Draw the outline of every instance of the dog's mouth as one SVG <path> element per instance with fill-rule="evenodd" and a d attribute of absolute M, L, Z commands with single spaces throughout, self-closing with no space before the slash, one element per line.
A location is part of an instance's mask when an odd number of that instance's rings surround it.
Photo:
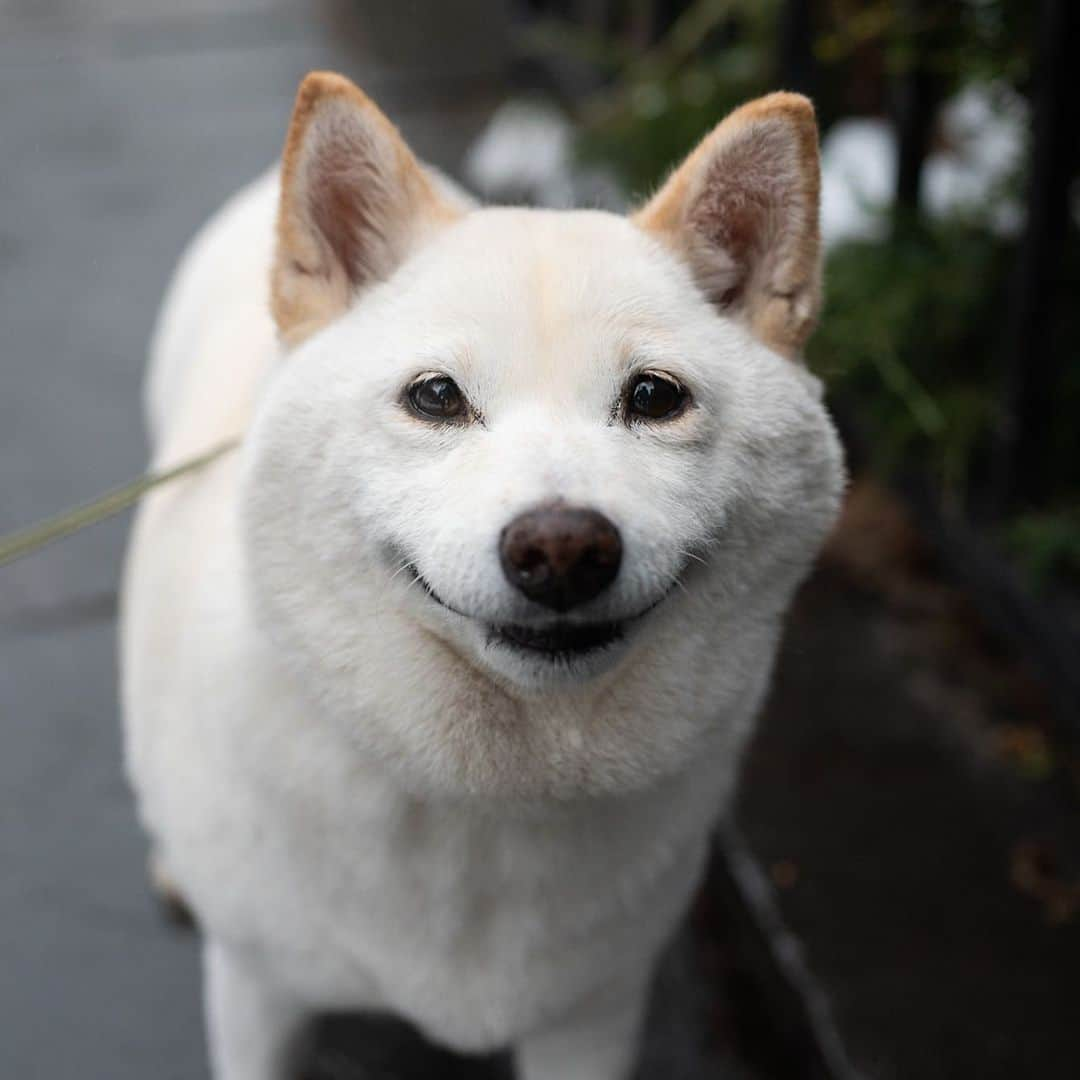
<path fill-rule="evenodd" d="M 677 579 L 660 597 L 643 610 L 622 620 L 590 623 L 575 623 L 563 620 L 541 626 L 532 626 L 512 624 L 486 624 L 488 645 L 505 648 L 526 656 L 530 656 L 553 662 L 570 662 L 596 654 L 621 642 L 631 625 L 641 620 L 663 602 L 679 583 Z M 428 597 L 445 609 L 464 618 L 475 618 L 447 603 L 421 574 L 414 562 L 404 563 L 403 568 L 424 590 Z"/>
<path fill-rule="evenodd" d="M 606 648 L 620 641 L 625 635 L 626 621 L 589 624 L 557 623 L 541 628 L 509 625 L 488 627 L 488 643 L 504 646 L 525 653 L 537 655 L 553 660 L 577 658 Z"/>

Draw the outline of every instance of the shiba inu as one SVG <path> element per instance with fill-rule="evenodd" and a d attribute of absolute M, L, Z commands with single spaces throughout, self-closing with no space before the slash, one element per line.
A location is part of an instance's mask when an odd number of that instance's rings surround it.
<path fill-rule="evenodd" d="M 816 380 L 799 360 L 820 296 L 817 127 L 806 99 L 776 93 L 737 110 L 713 131 L 649 201 L 631 215 L 480 207 L 414 157 L 394 127 L 354 85 L 335 74 L 313 73 L 301 85 L 280 168 L 235 197 L 201 233 L 181 263 L 159 323 L 146 390 L 155 464 L 163 466 L 236 434 L 241 452 L 147 499 L 134 526 L 123 594 L 123 688 L 128 764 L 158 872 L 192 905 L 204 933 L 205 1000 L 211 1059 L 216 1080 L 285 1078 L 295 1031 L 314 1009 L 383 1009 L 409 1019 L 433 1040 L 464 1051 L 511 1046 L 523 1080 L 615 1080 L 629 1075 L 654 961 L 686 910 L 702 870 L 711 826 L 724 809 L 769 676 L 785 610 L 836 514 L 843 482 L 842 456 Z"/>

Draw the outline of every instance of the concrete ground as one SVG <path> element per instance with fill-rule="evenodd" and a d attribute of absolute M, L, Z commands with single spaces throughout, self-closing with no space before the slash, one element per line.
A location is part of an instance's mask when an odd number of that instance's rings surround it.
<path fill-rule="evenodd" d="M 988 631 L 967 597 L 943 577 L 932 552 L 896 502 L 871 484 L 860 483 L 817 574 L 804 587 L 791 616 L 768 707 L 743 769 L 736 815 L 759 861 L 773 873 L 782 913 L 828 998 L 849 1055 L 864 1077 L 886 1080 L 1067 1080 L 1080 1074 L 1080 773 L 1065 747 L 1055 743 L 1048 695 L 1025 662 Z"/>

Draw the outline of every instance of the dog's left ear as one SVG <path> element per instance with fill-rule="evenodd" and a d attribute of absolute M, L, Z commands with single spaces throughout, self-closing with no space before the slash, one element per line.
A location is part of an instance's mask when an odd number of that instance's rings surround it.
<path fill-rule="evenodd" d="M 442 196 L 394 126 L 362 91 L 346 78 L 329 72 L 313 72 L 304 79 L 298 92 L 283 155 L 277 245 L 271 284 L 272 311 L 283 340 L 292 346 L 343 313 L 361 290 L 387 277 L 425 240 L 462 213 Z"/>
<path fill-rule="evenodd" d="M 689 264 L 702 290 L 718 308 L 744 321 L 763 342 L 785 355 L 797 355 L 813 328 L 822 294 L 819 222 L 820 175 L 817 128 L 812 104 L 804 96 L 778 92 L 747 104 L 729 115 L 703 140 L 652 199 L 633 216 L 634 223 L 657 236 Z"/>

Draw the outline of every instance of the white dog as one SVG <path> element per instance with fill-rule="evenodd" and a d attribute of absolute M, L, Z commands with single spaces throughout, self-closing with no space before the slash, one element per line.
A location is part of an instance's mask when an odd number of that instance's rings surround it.
<path fill-rule="evenodd" d="M 242 433 L 242 451 L 146 500 L 134 530 L 124 589 L 123 652 L 128 761 L 159 872 L 189 901 L 203 929 L 209 1048 L 217 1080 L 276 1080 L 287 1075 L 292 1036 L 314 1009 L 384 1009 L 412 1021 L 433 1040 L 467 1052 L 511 1045 L 523 1080 L 615 1080 L 629 1075 L 654 962 L 684 913 L 702 873 L 710 828 L 729 800 L 741 752 L 766 689 L 785 609 L 835 516 L 843 482 L 842 456 L 816 381 L 798 358 L 819 304 L 818 163 L 814 113 L 805 98 L 777 93 L 738 110 L 712 132 L 647 205 L 632 216 L 478 207 L 417 161 L 385 116 L 345 78 L 312 73 L 300 89 L 280 171 L 242 192 L 205 228 L 182 263 L 159 325 L 147 391 L 156 465 L 162 467 Z"/>

